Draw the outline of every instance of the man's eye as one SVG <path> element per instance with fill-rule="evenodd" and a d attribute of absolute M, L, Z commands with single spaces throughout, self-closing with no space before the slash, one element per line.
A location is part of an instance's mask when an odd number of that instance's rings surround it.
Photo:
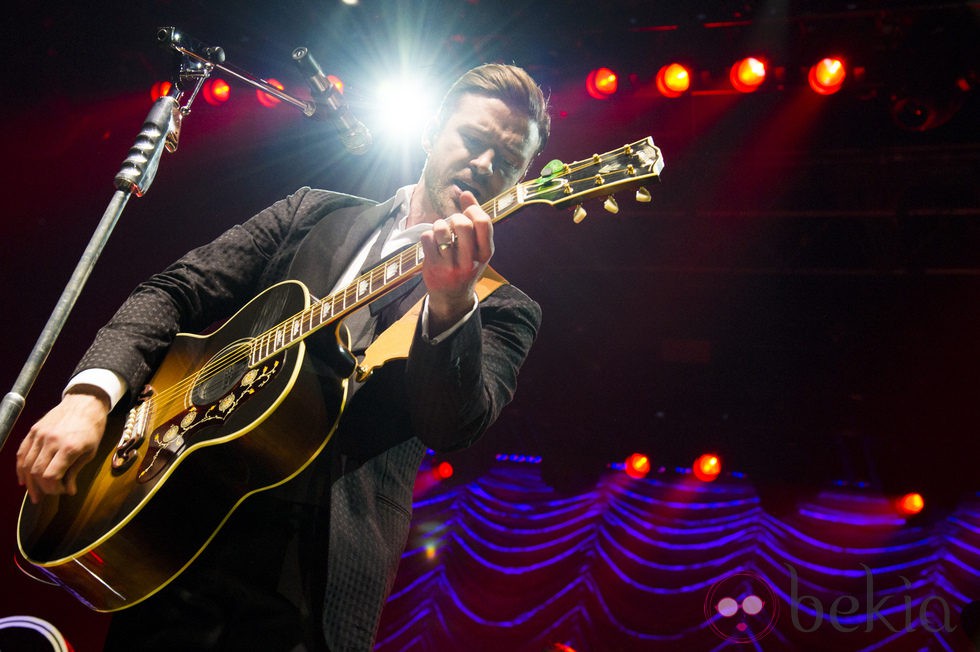
<path fill-rule="evenodd" d="M 500 166 L 501 170 L 510 173 L 514 173 L 520 171 L 520 166 L 512 161 L 506 159 L 502 159 Z"/>

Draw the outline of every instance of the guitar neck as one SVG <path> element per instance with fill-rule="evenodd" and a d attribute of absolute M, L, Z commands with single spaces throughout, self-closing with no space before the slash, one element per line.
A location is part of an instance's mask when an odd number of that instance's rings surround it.
<path fill-rule="evenodd" d="M 249 365 L 254 366 L 274 356 L 318 330 L 392 290 L 421 272 L 424 254 L 420 243 L 416 243 L 393 255 L 368 271 L 354 279 L 349 285 L 325 298 L 313 302 L 310 307 L 296 314 L 255 338 L 251 345 Z M 481 206 L 495 224 L 521 207 L 521 186 L 515 186 Z"/>

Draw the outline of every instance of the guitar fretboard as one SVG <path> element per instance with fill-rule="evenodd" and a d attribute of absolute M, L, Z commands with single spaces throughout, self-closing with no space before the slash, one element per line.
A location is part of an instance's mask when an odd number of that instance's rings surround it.
<path fill-rule="evenodd" d="M 358 277 L 346 287 L 321 300 L 314 301 L 309 307 L 261 334 L 252 341 L 249 356 L 249 366 L 255 366 L 305 338 L 317 330 L 377 298 L 405 282 L 421 271 L 424 255 L 421 243 L 416 243 L 393 255 Z M 508 190 L 481 206 L 495 223 L 522 207 L 523 183 Z"/>

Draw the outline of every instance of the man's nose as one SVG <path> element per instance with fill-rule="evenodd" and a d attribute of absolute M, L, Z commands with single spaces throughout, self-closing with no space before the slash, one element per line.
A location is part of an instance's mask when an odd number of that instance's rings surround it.
<path fill-rule="evenodd" d="M 473 159 L 471 163 L 478 174 L 485 175 L 493 175 L 493 150 L 488 148 Z"/>

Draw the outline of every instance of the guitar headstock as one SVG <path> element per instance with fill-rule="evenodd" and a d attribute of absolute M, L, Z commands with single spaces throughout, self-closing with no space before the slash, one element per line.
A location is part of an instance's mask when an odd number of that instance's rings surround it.
<path fill-rule="evenodd" d="M 586 216 L 580 202 L 593 197 L 606 197 L 604 206 L 608 212 L 618 213 L 618 206 L 613 196 L 614 192 L 637 187 L 636 200 L 649 203 L 651 195 L 642 185 L 650 179 L 659 180 L 659 175 L 664 166 L 660 149 L 654 145 L 652 138 L 648 137 L 609 152 L 569 164 L 553 161 L 546 165 L 537 179 L 521 183 L 517 188 L 520 204 L 545 203 L 558 207 L 578 204 L 573 220 L 579 222 Z"/>

